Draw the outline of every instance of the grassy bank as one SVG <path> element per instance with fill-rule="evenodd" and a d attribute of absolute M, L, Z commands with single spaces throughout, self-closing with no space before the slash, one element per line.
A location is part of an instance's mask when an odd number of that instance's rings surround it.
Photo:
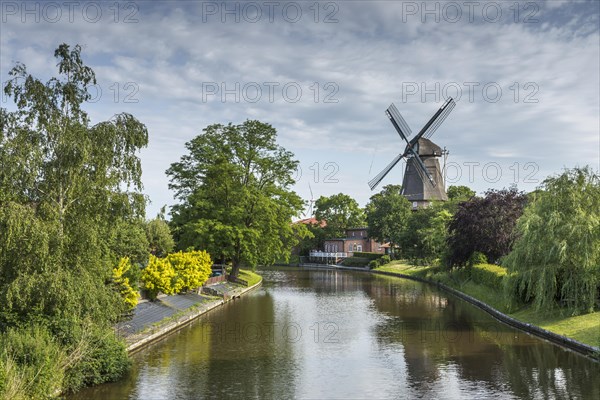
<path fill-rule="evenodd" d="M 239 278 L 244 280 L 248 282 L 248 286 L 252 286 L 256 284 L 261 281 L 261 276 L 258 274 L 250 270 L 245 270 L 241 269 L 239 274 Z"/>
<path fill-rule="evenodd" d="M 553 313 L 543 313 L 533 310 L 528 306 L 515 303 L 506 299 L 501 282 L 506 272 L 502 267 L 491 265 L 478 265 L 473 267 L 472 271 L 464 270 L 449 272 L 436 267 L 417 267 L 401 261 L 395 261 L 376 269 L 376 271 L 386 271 L 438 281 L 488 304 L 500 311 L 523 322 L 532 324 L 553 332 L 592 346 L 600 347 L 600 311 L 583 315 L 575 316 L 563 315 L 559 309 Z"/>

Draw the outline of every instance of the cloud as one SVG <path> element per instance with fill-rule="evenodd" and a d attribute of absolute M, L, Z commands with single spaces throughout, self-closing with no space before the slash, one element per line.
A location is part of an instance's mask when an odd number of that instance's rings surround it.
<path fill-rule="evenodd" d="M 370 195 L 366 183 L 404 147 L 383 112 L 394 101 L 415 133 L 443 102 L 442 94 L 462 94 L 455 109 L 432 139 L 448 148 L 454 162 L 498 162 L 506 172 L 516 162 L 537 164 L 540 178 L 565 166 L 599 163 L 599 63 L 598 6 L 593 3 L 537 2 L 538 9 L 524 9 L 529 2 L 519 2 L 519 14 L 502 2 L 502 19 L 492 24 L 482 12 L 483 2 L 470 23 L 466 7 L 460 20 L 452 24 L 444 11 L 449 3 L 439 3 L 439 23 L 422 9 L 412 15 L 409 2 L 337 2 L 328 8 L 321 2 L 318 17 L 304 2 L 302 18 L 292 24 L 291 5 L 285 15 L 281 10 L 289 3 L 282 3 L 271 23 L 265 9 L 258 23 L 247 22 L 254 14 L 241 15 L 238 24 L 230 14 L 207 14 L 207 2 L 163 3 L 139 2 L 134 9 L 121 9 L 118 19 L 105 8 L 100 21 L 92 24 L 76 12 L 73 21 L 22 23 L 19 15 L 3 15 L 0 38 L 0 78 L 5 82 L 8 70 L 16 60 L 24 62 L 32 72 L 48 78 L 56 73 L 52 52 L 60 42 L 84 44 L 84 57 L 97 73 L 103 97 L 88 107 L 95 123 L 121 111 L 131 112 L 149 127 L 151 145 L 142 154 L 146 192 L 153 201 L 148 214 L 152 215 L 164 204 L 173 204 L 164 170 L 184 153 L 184 144 L 211 123 L 241 122 L 249 117 L 269 122 L 278 129 L 281 144 L 295 152 L 305 173 L 296 187 L 302 196 L 309 198 L 307 169 L 317 161 L 322 169 L 328 161 L 339 166 L 338 183 L 310 180 L 315 192 L 328 193 L 347 192 L 364 204 Z M 482 191 L 508 182 L 477 179 L 458 182 Z M 398 168 L 382 184 L 401 181 L 402 171 Z M 137 23 L 124 23 L 124 18 L 133 10 Z M 536 185 L 519 179 L 517 183 L 526 190 Z M 241 7 L 243 3 L 228 2 L 227 7 Z M 538 22 L 525 23 L 527 15 Z M 325 24 L 326 16 L 338 22 Z M 502 92 L 498 99 L 494 98 L 498 87 Z M 407 95 L 416 86 L 416 94 Z"/>

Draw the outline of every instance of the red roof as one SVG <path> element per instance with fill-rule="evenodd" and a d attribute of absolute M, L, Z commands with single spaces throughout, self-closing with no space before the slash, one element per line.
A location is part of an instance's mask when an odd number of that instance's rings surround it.
<path fill-rule="evenodd" d="M 325 220 L 319 221 L 314 217 L 309 217 L 311 218 L 307 218 L 296 221 L 293 223 L 300 223 L 314 225 L 318 225 L 321 227 L 325 227 L 327 224 Z"/>

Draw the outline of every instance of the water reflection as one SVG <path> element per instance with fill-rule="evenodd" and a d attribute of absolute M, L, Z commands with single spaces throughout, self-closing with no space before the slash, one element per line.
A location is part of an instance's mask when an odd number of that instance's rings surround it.
<path fill-rule="evenodd" d="M 263 271 L 265 283 L 262 289 L 210 313 L 195 323 L 136 355 L 131 373 L 122 381 L 86 390 L 71 397 L 78 399 L 317 398 L 600 398 L 600 391 L 596 382 L 600 372 L 599 364 L 496 322 L 489 315 L 462 301 L 426 285 L 401 279 L 327 270 L 290 270 L 273 269 Z"/>

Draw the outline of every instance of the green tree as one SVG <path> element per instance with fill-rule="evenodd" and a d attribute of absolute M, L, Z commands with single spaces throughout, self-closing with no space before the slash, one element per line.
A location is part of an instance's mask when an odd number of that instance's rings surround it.
<path fill-rule="evenodd" d="M 401 185 L 386 185 L 382 191 L 372 196 L 366 207 L 366 213 L 368 225 L 368 233 L 370 237 L 381 243 L 389 242 L 392 250 L 400 243 L 402 234 L 406 227 L 411 213 L 411 207 L 410 203 L 401 193 Z"/>
<path fill-rule="evenodd" d="M 149 252 L 158 257 L 164 257 L 174 249 L 175 245 L 168 223 L 159 215 L 158 217 L 147 222 L 145 228 L 146 235 L 149 246 Z"/>
<path fill-rule="evenodd" d="M 358 203 L 351 197 L 343 193 L 339 193 L 328 197 L 322 196 L 317 199 L 315 203 L 315 216 L 318 221 L 326 221 L 327 225 L 324 229 L 328 237 L 345 237 L 345 230 L 352 227 L 357 227 L 364 226 L 366 222 L 364 211 L 360 208 Z"/>
<path fill-rule="evenodd" d="M 87 367 L 69 366 L 65 386 L 76 387 L 88 381 L 89 374 L 99 374 L 96 383 L 115 375 L 104 374 L 103 365 L 127 366 L 127 355 L 110 328 L 125 308 L 123 303 L 111 284 L 112 269 L 118 259 L 114 245 L 114 227 L 126 222 L 137 221 L 144 218 L 145 200 L 141 193 L 141 163 L 136 153 L 148 143 L 147 128 L 131 115 L 124 113 L 113 116 L 110 120 L 93 125 L 82 107 L 91 97 L 88 88 L 96 82 L 93 70 L 82 62 L 80 46 L 71 47 L 62 43 L 54 53 L 58 63 L 58 76 L 44 82 L 28 73 L 26 66 L 18 62 L 9 73 L 10 78 L 3 90 L 15 103 L 16 111 L 0 110 L 0 227 L 8 229 L 0 229 L 0 331 L 40 322 L 65 349 L 73 349 L 76 344 L 86 340 L 82 335 L 84 325 L 92 321 L 96 348 L 116 350 L 109 353 L 98 352 L 87 356 Z M 85 361 L 68 354 L 73 360 Z"/>
<path fill-rule="evenodd" d="M 600 177 L 588 167 L 567 170 L 560 175 L 547 178 L 543 184 L 543 190 L 533 195 L 517 225 L 517 229 L 520 235 L 511 253 L 502 262 L 512 273 L 507 286 L 508 292 L 527 302 L 532 301 L 537 309 L 552 309 L 558 305 L 566 307 L 574 313 L 591 312 L 600 297 Z"/>
<path fill-rule="evenodd" d="M 449 186 L 447 190 L 448 199 L 451 201 L 467 201 L 476 194 L 473 190 L 466 186 L 460 185 L 458 186 Z"/>
<path fill-rule="evenodd" d="M 215 260 L 231 261 L 233 265 L 231 274 L 237 277 L 241 264 L 253 267 L 259 264 L 269 265 L 278 260 L 288 260 L 291 248 L 299 241 L 291 220 L 303 209 L 303 200 L 290 189 L 298 162 L 293 159 L 293 154 L 276 144 L 276 130 L 269 124 L 249 120 L 239 125 L 211 125 L 205 128 L 203 133 L 186 144 L 188 152 L 179 162 L 172 164 L 167 173 L 171 180 L 170 186 L 181 203 L 173 207 L 171 222 L 178 249 L 206 249 Z"/>

